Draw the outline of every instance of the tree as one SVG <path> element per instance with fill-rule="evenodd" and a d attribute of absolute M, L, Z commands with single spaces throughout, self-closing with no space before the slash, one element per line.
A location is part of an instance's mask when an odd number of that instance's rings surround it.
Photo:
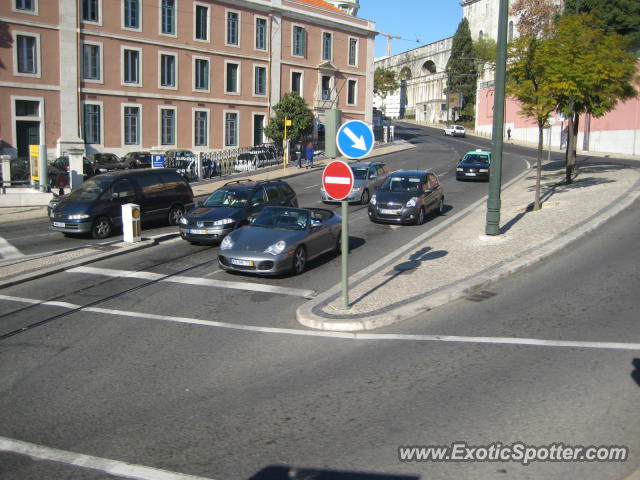
<path fill-rule="evenodd" d="M 496 41 L 490 38 L 482 38 L 475 42 L 473 42 L 472 55 L 477 62 L 488 63 L 495 66 L 497 55 L 497 45 Z"/>
<path fill-rule="evenodd" d="M 628 52 L 628 44 L 619 34 L 606 34 L 602 24 L 593 14 L 567 15 L 559 21 L 555 35 L 542 45 L 540 53 L 547 63 L 547 85 L 558 102 L 558 110 L 570 117 L 566 168 L 566 182 L 571 183 L 575 163 L 578 126 L 579 113 L 588 113 L 595 117 L 599 117 L 614 109 L 619 101 L 635 97 L 637 93 L 633 85 L 640 80 L 637 74 L 636 59 L 634 55 Z"/>
<path fill-rule="evenodd" d="M 463 97 L 463 106 L 462 115 L 470 119 L 475 119 L 475 113 L 476 90 L 477 80 L 477 72 L 475 60 L 473 54 L 473 43 L 469 26 L 468 20 L 464 17 L 458 27 L 452 41 L 451 55 L 447 63 L 446 69 L 448 77 L 447 88 L 448 93 L 460 92 Z"/>
<path fill-rule="evenodd" d="M 275 116 L 270 119 L 269 124 L 265 127 L 264 132 L 268 137 L 277 143 L 281 143 L 284 137 L 285 118 L 291 120 L 291 126 L 287 127 L 287 137 L 293 143 L 300 141 L 312 133 L 314 118 L 304 99 L 296 92 L 289 92 L 284 95 L 278 103 L 274 107 Z"/>
<path fill-rule="evenodd" d="M 398 89 L 400 85 L 397 80 L 395 71 L 379 67 L 375 69 L 374 78 L 374 94 L 378 95 L 384 100 L 388 94 Z"/>
<path fill-rule="evenodd" d="M 606 32 L 610 34 L 615 33 L 626 37 L 629 43 L 628 47 L 636 56 L 640 54 L 640 2 L 637 0 L 579 0 L 577 3 L 578 9 L 576 12 L 576 0 L 565 0 L 565 14 L 573 14 L 585 12 L 596 14 L 600 20 L 604 23 Z"/>
<path fill-rule="evenodd" d="M 518 17 L 517 29 L 520 37 L 541 38 L 548 36 L 552 27 L 554 19 L 560 15 L 562 9 L 556 3 L 550 0 L 514 0 L 510 7 L 510 11 L 511 15 Z"/>

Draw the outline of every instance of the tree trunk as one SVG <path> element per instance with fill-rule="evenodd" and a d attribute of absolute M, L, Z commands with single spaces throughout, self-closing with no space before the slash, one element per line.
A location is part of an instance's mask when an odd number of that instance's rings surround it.
<path fill-rule="evenodd" d="M 541 208 L 540 204 L 541 176 L 541 167 L 543 148 L 543 124 L 540 122 L 538 122 L 539 136 L 538 140 L 537 159 L 536 177 L 535 194 L 534 205 L 533 210 L 537 211 Z"/>
<path fill-rule="evenodd" d="M 565 180 L 565 184 L 571 184 L 574 169 L 576 162 L 577 141 L 579 121 L 579 113 L 572 113 L 569 117 L 568 129 L 567 148 Z"/>

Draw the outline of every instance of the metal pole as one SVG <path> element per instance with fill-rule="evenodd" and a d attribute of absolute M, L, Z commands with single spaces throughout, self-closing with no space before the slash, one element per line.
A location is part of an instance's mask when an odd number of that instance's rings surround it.
<path fill-rule="evenodd" d="M 500 195 L 501 189 L 502 159 L 504 128 L 504 114 L 506 67 L 507 35 L 508 7 L 508 0 L 500 0 L 498 27 L 496 72 L 494 106 L 494 117 L 492 133 L 492 162 L 491 167 L 485 231 L 487 235 L 498 235 L 500 231 L 500 214 L 501 202 Z"/>
<path fill-rule="evenodd" d="M 349 251 L 348 216 L 348 201 L 342 200 L 341 204 L 342 228 L 341 233 L 341 272 L 342 294 L 341 308 L 346 310 L 350 308 L 349 303 L 348 274 L 348 255 Z"/>

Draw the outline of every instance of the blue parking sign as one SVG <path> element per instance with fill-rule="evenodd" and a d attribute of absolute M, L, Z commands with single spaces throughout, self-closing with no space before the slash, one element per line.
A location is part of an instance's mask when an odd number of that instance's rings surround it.
<path fill-rule="evenodd" d="M 350 120 L 342 125 L 339 129 L 336 135 L 336 143 L 339 150 L 343 156 L 352 159 L 359 159 L 367 156 L 372 150 L 374 143 L 374 135 L 371 127 L 365 122 L 357 120 Z"/>
<path fill-rule="evenodd" d="M 153 154 L 152 157 L 152 168 L 163 168 L 164 166 L 164 154 Z"/>

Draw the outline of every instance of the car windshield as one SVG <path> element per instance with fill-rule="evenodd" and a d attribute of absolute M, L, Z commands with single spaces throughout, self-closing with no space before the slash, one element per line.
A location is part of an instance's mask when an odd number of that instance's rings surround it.
<path fill-rule="evenodd" d="M 85 181 L 76 188 L 71 191 L 67 198 L 77 201 L 91 201 L 97 199 L 110 185 L 112 181 L 112 177 L 101 178 L 93 177 Z"/>
<path fill-rule="evenodd" d="M 353 173 L 354 177 L 354 179 L 359 180 L 363 180 L 367 179 L 368 167 L 356 167 L 352 166 L 351 169 Z"/>
<path fill-rule="evenodd" d="M 466 155 L 463 159 L 464 164 L 465 163 L 476 164 L 482 164 L 489 163 L 489 158 L 485 155 L 469 154 L 471 155 Z"/>
<path fill-rule="evenodd" d="M 267 207 L 258 215 L 252 223 L 253 226 L 269 228 L 280 228 L 294 230 L 302 230 L 306 228 L 309 223 L 309 211 L 301 209 L 274 208 Z"/>
<path fill-rule="evenodd" d="M 396 192 L 404 192 L 417 193 L 421 191 L 421 186 L 424 182 L 422 178 L 417 176 L 390 176 L 385 181 L 380 188 L 381 191 Z"/>
<path fill-rule="evenodd" d="M 223 188 L 216 191 L 207 198 L 203 204 L 206 207 L 219 207 L 223 206 L 227 207 L 242 208 L 247 206 L 249 198 L 249 190 L 245 189 L 237 189 Z"/>

